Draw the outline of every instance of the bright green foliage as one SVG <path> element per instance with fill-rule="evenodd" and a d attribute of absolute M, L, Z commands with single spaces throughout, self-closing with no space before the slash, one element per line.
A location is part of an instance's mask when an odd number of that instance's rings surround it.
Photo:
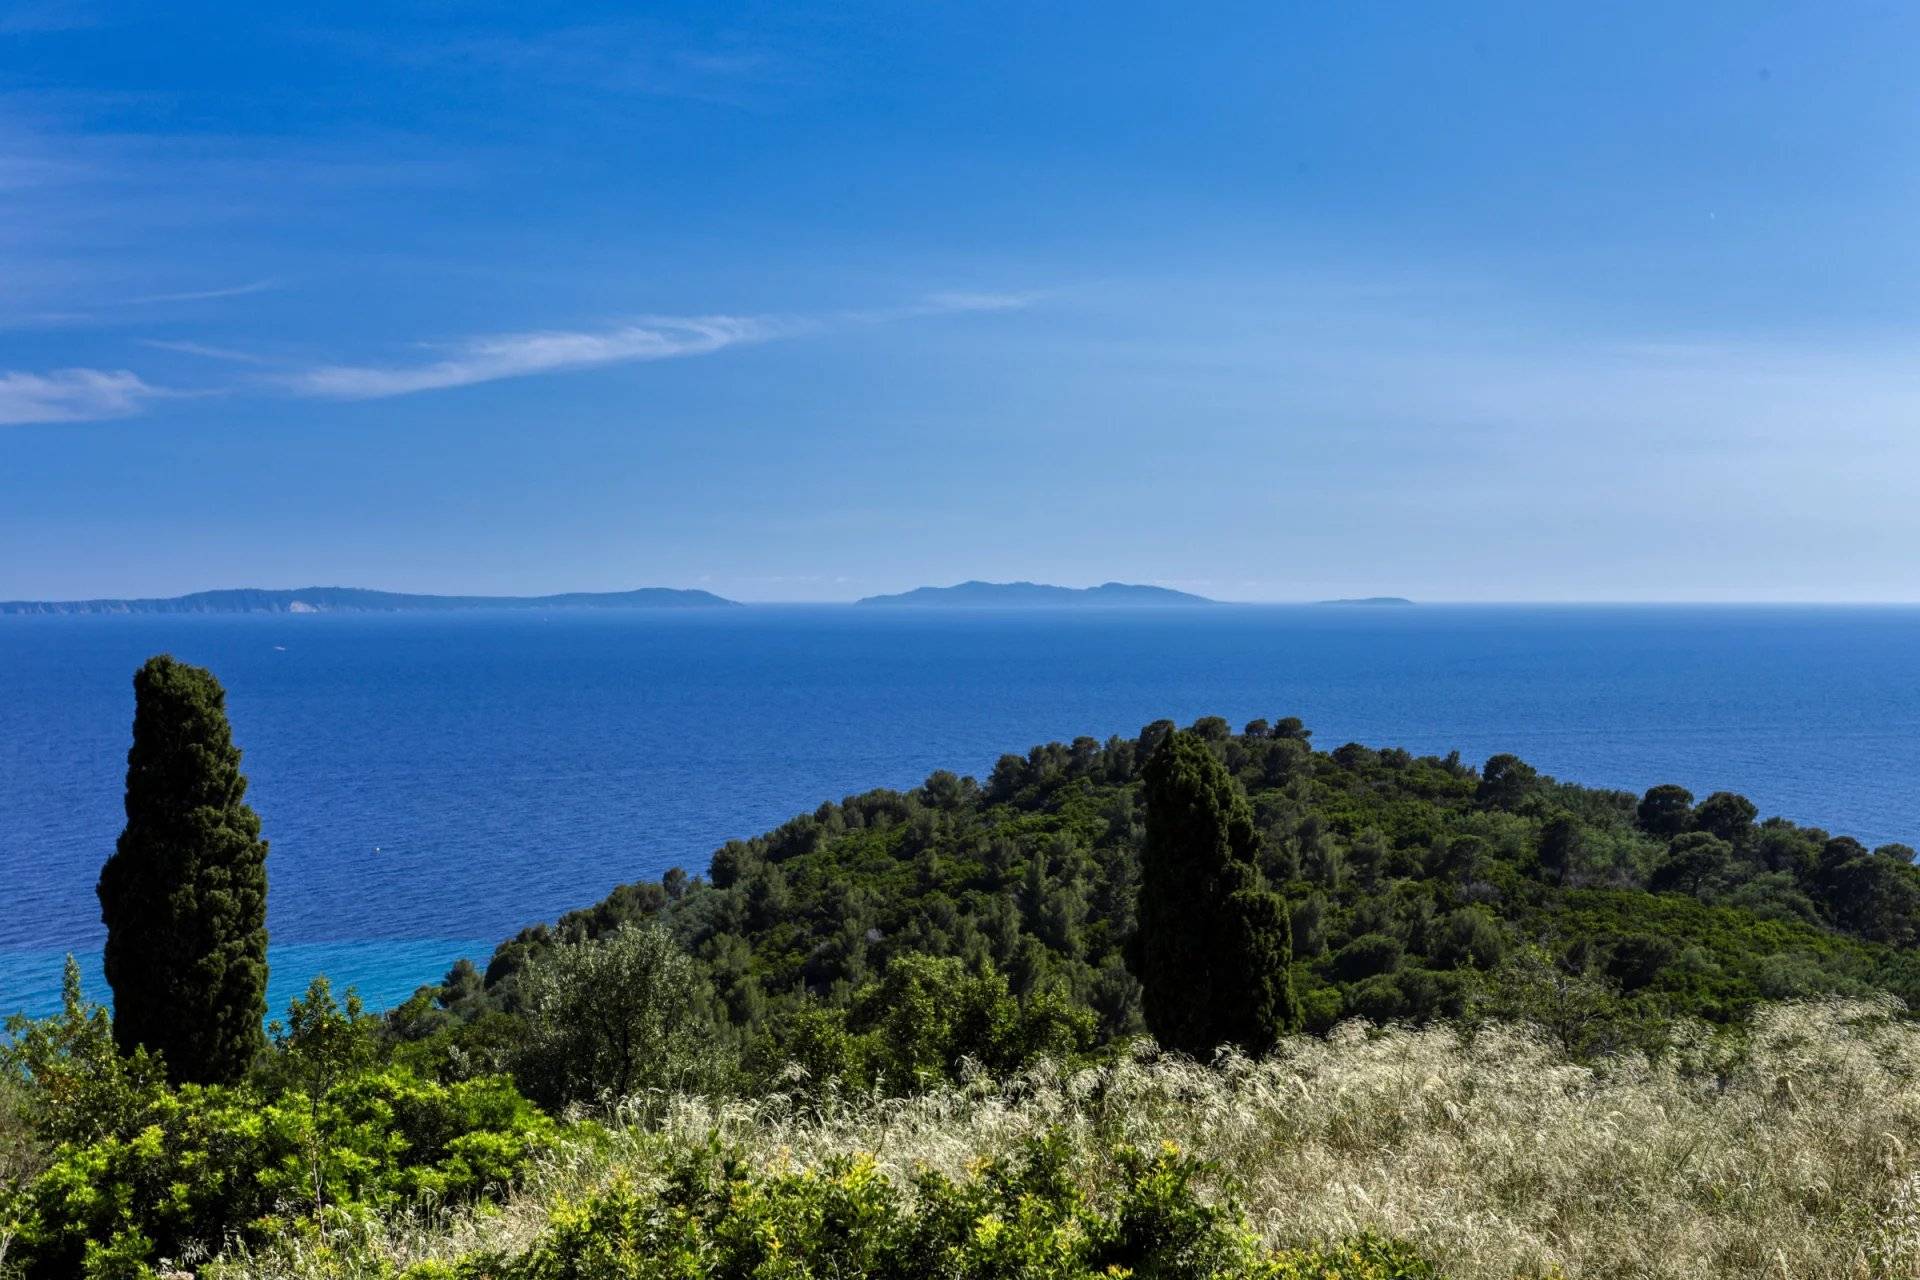
<path fill-rule="evenodd" d="M 672 1087 L 699 1088 L 709 1082 L 716 1067 L 716 1045 L 705 981 L 694 964 L 666 932 L 656 926 L 625 926 L 597 940 L 560 946 L 545 952 L 520 976 L 519 993 L 525 1021 L 524 1038 L 515 1058 L 514 1074 L 528 1094 L 552 1109 L 575 1103 L 620 1104 L 645 1091 Z"/>
<path fill-rule="evenodd" d="M 865 1155 L 837 1157 L 816 1170 L 759 1172 L 738 1155 L 715 1146 L 676 1161 L 658 1191 L 622 1179 L 555 1211 L 544 1236 L 523 1257 L 469 1259 L 450 1271 L 461 1280 L 660 1280 L 697 1277 L 748 1277 L 788 1280 L 840 1277 L 868 1280 L 1071 1280 L 1132 1276 L 1157 1280 L 1309 1280 L 1426 1280 L 1437 1275 L 1403 1247 L 1366 1237 L 1328 1251 L 1269 1253 L 1258 1248 L 1229 1208 L 1202 1203 L 1192 1185 L 1200 1166 L 1170 1146 L 1149 1154 L 1122 1147 L 1107 1154 L 1119 1171 L 1111 1186 L 1091 1187 L 1066 1143 L 1056 1136 L 1031 1141 L 1012 1159 L 987 1162 L 963 1182 L 925 1173 L 909 1191 L 895 1184 Z M 407 1280 L 441 1280 L 449 1270 L 426 1266 Z"/>
<path fill-rule="evenodd" d="M 1146 827 L 1132 962 L 1140 982 L 1146 1022 L 1163 1045 L 1205 1057 L 1225 1043 L 1261 1053 L 1301 1021 L 1291 984 L 1291 919 L 1278 897 L 1266 889 L 1257 863 L 1258 841 L 1251 809 L 1238 784 L 1199 737 L 1176 731 L 1163 738 L 1145 770 Z"/>
<path fill-rule="evenodd" d="M 14 1096 L 22 1112 L 18 1118 L 40 1143 L 87 1142 L 103 1134 L 125 1129 L 164 1086 L 159 1066 L 142 1048 L 124 1056 L 114 1043 L 111 1023 L 105 1008 L 85 1000 L 78 964 L 69 955 L 64 963 L 62 1013 L 39 1021 L 16 1013 L 6 1020 L 7 1042 L 0 1046 L 0 1068 L 17 1087 Z"/>
<path fill-rule="evenodd" d="M 444 1084 L 372 1062 L 368 1019 L 334 1006 L 324 982 L 295 1004 L 259 1086 L 168 1086 L 145 1053 L 119 1057 L 103 1009 L 86 1004 L 70 966 L 65 1010 L 51 1020 L 10 1022 L 5 1059 L 8 1079 L 18 1081 L 42 1156 L 0 1191 L 0 1240 L 12 1241 L 5 1259 L 33 1280 L 137 1275 L 148 1262 L 218 1249 L 229 1239 L 259 1241 L 315 1210 L 322 1186 L 328 1213 L 389 1209 L 420 1198 L 460 1201 L 511 1183 L 528 1159 L 552 1139 L 555 1127 L 501 1076 Z"/>
<path fill-rule="evenodd" d="M 312 1205 L 316 1215 L 325 1209 L 327 1163 L 321 1117 L 336 1085 L 373 1062 L 377 1051 L 374 1020 L 364 1015 L 357 993 L 349 989 L 344 1010 L 334 1001 L 329 981 L 323 976 L 315 976 L 304 999 L 297 996 L 289 1005 L 287 1021 L 269 1027 L 277 1049 L 268 1076 L 289 1093 L 306 1098 L 312 1123 L 308 1133 L 308 1161 L 312 1176 Z"/>
<path fill-rule="evenodd" d="M 369 1064 L 378 1054 L 378 1020 L 365 1013 L 357 992 L 349 989 L 343 1006 L 334 999 L 330 981 L 322 974 L 313 979 L 305 995 L 291 1000 L 285 1022 L 274 1022 L 268 1029 L 278 1051 L 272 1059 L 267 1074 L 286 1088 L 296 1089 L 314 1097 L 325 1097 L 337 1082 Z"/>
<path fill-rule="evenodd" d="M 87 1143 L 65 1143 L 55 1151 L 49 1168 L 21 1189 L 13 1208 L 17 1252 L 31 1278 L 87 1275 L 87 1256 L 103 1248 L 153 1261 L 198 1248 L 217 1249 L 229 1238 L 258 1240 L 288 1225 L 287 1215 L 310 1209 L 316 1154 L 333 1211 L 391 1208 L 415 1198 L 463 1199 L 508 1182 L 552 1132 L 552 1125 L 500 1078 L 445 1086 L 392 1069 L 355 1077 L 336 1086 L 317 1110 L 297 1093 L 270 1102 L 250 1089 L 191 1085 L 157 1092 L 131 1123 Z"/>
<path fill-rule="evenodd" d="M 1365 1234 L 1332 1246 L 1283 1251 L 1263 1260 L 1253 1273 L 1260 1280 L 1444 1280 L 1441 1272 L 1410 1245 L 1373 1234 Z"/>
<path fill-rule="evenodd" d="M 261 1048 L 266 986 L 266 843 L 260 839 L 260 820 L 243 801 L 246 786 L 224 708 L 224 692 L 211 673 L 162 655 L 149 660 L 135 675 L 136 706 L 125 803 L 128 823 L 100 876 L 98 894 L 108 932 L 103 963 L 115 996 L 114 1036 L 125 1051 L 141 1045 L 160 1056 L 174 1081 L 229 1084 L 242 1078 Z"/>

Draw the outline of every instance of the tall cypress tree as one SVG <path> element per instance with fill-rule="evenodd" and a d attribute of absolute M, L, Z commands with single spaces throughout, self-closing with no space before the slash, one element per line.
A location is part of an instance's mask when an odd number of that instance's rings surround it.
<path fill-rule="evenodd" d="M 124 1052 L 138 1045 L 159 1052 L 174 1082 L 227 1083 L 242 1077 L 263 1043 L 266 975 L 266 842 L 260 839 L 260 818 L 242 801 L 246 785 L 224 708 L 224 691 L 210 672 L 163 655 L 150 659 L 135 675 L 136 706 L 126 788 L 127 825 L 102 872 L 97 890 L 107 931 L 105 973 L 114 993 L 113 1035 Z"/>
<path fill-rule="evenodd" d="M 1147 1025 L 1162 1045 L 1197 1056 L 1207 1056 L 1226 1043 L 1256 1054 L 1270 1049 L 1280 1035 L 1300 1025 L 1289 969 L 1292 954 L 1290 918 L 1280 897 L 1266 888 L 1256 862 L 1258 838 L 1245 794 L 1203 741 L 1188 732 L 1174 732 L 1162 740 L 1145 767 L 1146 826 L 1136 932 L 1129 958 L 1141 987 Z"/>

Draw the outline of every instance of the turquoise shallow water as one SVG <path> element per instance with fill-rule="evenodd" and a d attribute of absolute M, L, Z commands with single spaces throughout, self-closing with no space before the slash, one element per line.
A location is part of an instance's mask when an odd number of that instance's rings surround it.
<path fill-rule="evenodd" d="M 713 848 L 858 789 L 913 785 L 936 767 L 984 774 L 998 754 L 1050 739 L 1130 733 L 1154 718 L 1302 716 L 1327 747 L 1349 739 L 1480 758 L 1509 749 L 1560 777 L 1639 790 L 1659 781 L 1743 791 L 1763 809 L 1879 842 L 1920 838 L 1920 608 L 1418 607 L 1409 610 L 1239 606 L 1206 611 L 970 613 L 767 607 L 693 614 L 0 618 L 0 887 L 10 908 L 0 947 L 0 1010 L 50 1008 L 65 951 L 95 955 L 101 939 L 92 885 L 118 831 L 134 667 L 159 650 L 212 667 L 228 687 L 231 716 L 269 841 L 275 1007 L 319 969 L 386 1004 L 515 930 L 675 864 L 703 870 Z"/>
<path fill-rule="evenodd" d="M 481 964 L 497 939 L 424 939 L 357 942 L 292 943 L 270 946 L 267 1003 L 272 1016 L 279 1016 L 292 998 L 304 994 L 314 975 L 342 975 L 341 986 L 353 985 L 369 1008 L 386 1008 L 402 1001 L 424 982 L 439 977 L 460 957 L 474 957 Z M 98 949 L 13 949 L 0 953 L 0 982 L 7 983 L 9 1011 L 20 1009 L 39 1014 L 59 1009 L 66 956 L 71 953 L 80 962 L 83 988 L 88 998 L 107 1003 L 110 993 L 105 983 Z"/>

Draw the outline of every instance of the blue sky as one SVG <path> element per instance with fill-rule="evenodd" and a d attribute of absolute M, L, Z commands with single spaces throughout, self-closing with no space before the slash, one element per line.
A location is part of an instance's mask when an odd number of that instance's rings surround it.
<path fill-rule="evenodd" d="M 1386 592 L 1450 600 L 1920 600 L 1920 9 L 1866 4 L 633 5 L 0 3 L 0 598 L 58 598 L 318 583 L 468 592 L 701 586 L 746 600 L 826 600 L 968 577 L 1153 581 L 1250 601 Z"/>

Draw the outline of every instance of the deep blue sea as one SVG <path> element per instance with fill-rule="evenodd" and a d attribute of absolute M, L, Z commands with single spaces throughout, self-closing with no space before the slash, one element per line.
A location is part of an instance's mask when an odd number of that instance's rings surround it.
<path fill-rule="evenodd" d="M 677 864 L 702 872 L 714 847 L 860 789 L 911 786 L 937 767 L 984 775 L 999 754 L 1051 739 L 1133 733 L 1155 718 L 1302 716 L 1323 747 L 1350 740 L 1481 759 L 1508 749 L 1560 778 L 1637 790 L 1661 782 L 1744 792 L 1763 809 L 1875 842 L 1920 843 L 1920 608 L 1862 608 L 1418 606 L 1412 608 L 1230 607 L 1201 611 L 962 613 L 769 606 L 695 613 L 0 618 L 0 885 L 8 904 L 0 947 L 0 1011 L 52 1008 L 63 954 L 79 953 L 99 998 L 96 874 L 118 835 L 135 666 L 163 650 L 218 674 L 268 840 L 274 1008 L 319 970 L 383 1006 L 516 930 Z"/>

